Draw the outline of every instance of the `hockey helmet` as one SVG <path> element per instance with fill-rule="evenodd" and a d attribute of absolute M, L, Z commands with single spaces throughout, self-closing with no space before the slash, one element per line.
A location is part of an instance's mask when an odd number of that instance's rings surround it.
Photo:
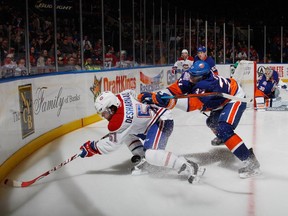
<path fill-rule="evenodd" d="M 104 91 L 96 98 L 95 103 L 95 107 L 97 112 L 99 113 L 103 113 L 105 111 L 109 111 L 107 112 L 111 113 L 111 107 L 114 106 L 117 108 L 119 107 L 120 103 L 120 102 L 116 95 L 109 91 Z"/>
<path fill-rule="evenodd" d="M 205 46 L 200 46 L 199 48 L 198 46 L 197 53 L 199 52 L 203 52 L 204 54 L 207 50 Z"/>
<path fill-rule="evenodd" d="M 210 66 L 204 61 L 200 60 L 195 62 L 194 63 L 191 67 L 190 67 L 188 71 L 192 77 L 196 77 L 208 75 L 210 71 Z"/>
<path fill-rule="evenodd" d="M 188 50 L 187 49 L 183 49 L 181 53 L 184 54 L 188 54 Z"/>

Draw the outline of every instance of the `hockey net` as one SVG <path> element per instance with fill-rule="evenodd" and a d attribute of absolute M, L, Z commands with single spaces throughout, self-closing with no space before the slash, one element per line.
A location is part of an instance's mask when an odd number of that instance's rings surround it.
<path fill-rule="evenodd" d="M 246 94 L 246 97 L 249 98 L 255 98 L 255 90 L 257 82 L 257 65 L 256 61 L 253 61 L 241 60 L 238 65 L 234 71 L 231 71 L 231 77 L 232 77 L 237 80 L 237 81 L 243 89 Z M 248 103 L 248 107 L 255 108 L 255 100 L 253 100 L 253 103 L 249 104 Z"/>

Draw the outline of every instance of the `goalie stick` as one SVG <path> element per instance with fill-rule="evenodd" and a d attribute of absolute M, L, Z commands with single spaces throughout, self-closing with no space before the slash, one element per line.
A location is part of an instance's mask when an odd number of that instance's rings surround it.
<path fill-rule="evenodd" d="M 237 100 L 239 101 L 248 103 L 253 102 L 253 99 L 251 98 L 241 98 L 231 95 L 225 93 L 215 92 L 208 92 L 210 93 L 194 94 L 181 95 L 173 96 L 174 95 L 168 96 L 163 96 L 160 98 L 165 99 L 178 99 L 183 98 L 198 97 L 202 97 L 217 96 L 222 97 L 233 100 Z"/>
<path fill-rule="evenodd" d="M 41 179 L 59 169 L 70 162 L 77 158 L 81 154 L 79 153 L 75 154 L 74 155 L 63 162 L 49 170 L 37 177 L 29 181 L 19 181 L 10 179 L 6 179 L 4 180 L 4 184 L 14 187 L 27 187 L 31 185 L 37 181 Z"/>

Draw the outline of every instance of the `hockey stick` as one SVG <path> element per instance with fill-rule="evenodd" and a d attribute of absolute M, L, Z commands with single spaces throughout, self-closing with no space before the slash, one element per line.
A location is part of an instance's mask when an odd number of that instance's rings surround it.
<path fill-rule="evenodd" d="M 29 181 L 19 181 L 10 179 L 6 179 L 4 180 L 4 184 L 14 187 L 27 187 L 31 185 L 37 181 L 41 179 L 55 171 L 59 169 L 73 160 L 77 158 L 80 154 L 81 153 L 77 153 L 63 162 L 51 169 L 47 171 L 41 175 L 37 177 L 36 178 Z"/>
<path fill-rule="evenodd" d="M 253 102 L 253 99 L 251 98 L 241 98 L 231 95 L 225 93 L 215 92 L 208 92 L 210 93 L 194 94 L 181 95 L 173 96 L 174 95 L 168 96 L 163 96 L 160 98 L 165 99 L 176 99 L 185 98 L 198 97 L 202 97 L 217 96 L 222 97 L 233 100 L 237 100 L 239 101 L 248 103 Z"/>

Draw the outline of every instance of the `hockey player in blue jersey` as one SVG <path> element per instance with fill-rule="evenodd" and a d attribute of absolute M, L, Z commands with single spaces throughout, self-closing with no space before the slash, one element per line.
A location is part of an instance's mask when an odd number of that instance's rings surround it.
<path fill-rule="evenodd" d="M 257 82 L 257 89 L 258 89 L 264 94 L 262 94 L 258 92 L 256 95 L 257 96 L 259 94 L 266 97 L 267 98 L 275 98 L 279 96 L 279 88 L 278 90 L 279 77 L 278 72 L 268 67 L 266 67 L 264 72 L 259 78 Z"/>
<path fill-rule="evenodd" d="M 185 100 L 181 99 L 177 100 L 173 98 L 167 98 L 168 95 L 173 96 L 189 94 L 198 94 L 216 92 L 224 93 L 241 98 L 245 98 L 245 94 L 239 84 L 232 78 L 226 78 L 213 74 L 210 70 L 210 66 L 204 61 L 200 60 L 195 62 L 189 70 L 184 72 L 179 79 L 164 90 L 157 92 L 143 92 L 138 95 L 138 100 L 144 103 L 152 103 L 159 106 L 173 108 L 175 105 L 179 108 L 188 112 L 196 110 L 200 110 L 203 112 L 211 112 L 206 122 L 207 126 L 212 130 L 219 139 L 223 140 L 225 144 L 228 148 L 239 160 L 243 162 L 244 166 L 238 170 L 240 178 L 246 178 L 260 174 L 260 165 L 253 152 L 252 148 L 248 149 L 241 137 L 234 132 L 246 108 L 247 103 L 239 100 L 231 100 L 220 96 L 198 97 L 189 97 Z"/>
<path fill-rule="evenodd" d="M 262 109 L 260 108 L 274 107 L 278 105 L 282 104 L 281 99 L 279 96 L 280 94 L 279 86 L 281 86 L 281 88 L 287 88 L 287 84 L 284 83 L 280 84 L 280 79 L 277 71 L 274 70 L 269 67 L 266 67 L 263 74 L 258 78 L 257 83 L 257 87 L 255 91 L 256 108 L 260 110 Z"/>
<path fill-rule="evenodd" d="M 216 67 L 216 65 L 214 59 L 210 56 L 207 55 L 207 50 L 205 46 L 200 46 L 197 50 L 197 54 L 194 58 L 194 64 L 197 61 L 201 60 L 206 62 L 210 67 L 211 72 L 212 72 L 216 75 L 218 75 L 218 71 Z"/>
<path fill-rule="evenodd" d="M 194 59 L 194 62 L 201 60 L 206 62 L 210 67 L 211 72 L 212 72 L 216 75 L 218 75 L 218 71 L 216 67 L 216 65 L 214 59 L 210 56 L 207 55 L 207 50 L 205 46 L 199 46 L 197 50 L 197 54 Z M 222 145 L 225 143 L 216 136 L 211 142 L 211 144 L 215 146 Z"/>

